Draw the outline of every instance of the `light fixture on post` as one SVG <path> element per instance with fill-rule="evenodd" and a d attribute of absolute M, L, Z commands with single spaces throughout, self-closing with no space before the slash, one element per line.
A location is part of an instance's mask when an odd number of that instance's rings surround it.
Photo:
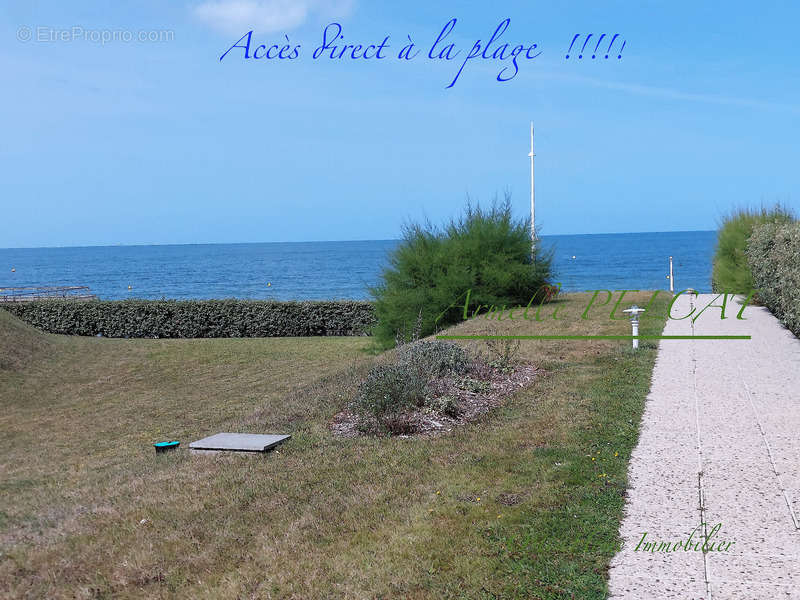
<path fill-rule="evenodd" d="M 631 317 L 632 333 L 633 338 L 632 343 L 633 350 L 638 349 L 639 345 L 638 334 L 639 336 L 639 314 L 644 312 L 647 309 L 641 308 L 634 304 L 631 308 L 623 310 L 624 313 L 628 313 Z"/>

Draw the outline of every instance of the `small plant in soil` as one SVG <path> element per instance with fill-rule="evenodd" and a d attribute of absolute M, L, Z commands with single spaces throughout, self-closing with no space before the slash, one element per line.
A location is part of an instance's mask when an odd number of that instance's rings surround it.
<path fill-rule="evenodd" d="M 486 392 L 490 387 L 490 383 L 487 381 L 466 376 L 459 379 L 457 382 L 458 387 L 463 390 L 478 394 Z"/>
<path fill-rule="evenodd" d="M 426 404 L 433 412 L 453 418 L 457 418 L 461 412 L 457 398 L 447 395 L 430 398 Z"/>
<path fill-rule="evenodd" d="M 520 345 L 519 340 L 505 339 L 485 339 L 488 350 L 489 358 L 487 362 L 490 367 L 506 372 L 512 372 L 514 369 L 514 365 L 518 360 Z"/>
<path fill-rule="evenodd" d="M 426 340 L 408 344 L 398 350 L 398 361 L 408 365 L 418 372 L 421 378 L 429 378 L 453 374 L 463 374 L 469 370 L 472 362 L 469 356 L 465 350 L 453 343 L 436 340 L 430 341 Z"/>
<path fill-rule="evenodd" d="M 370 417 L 383 429 L 391 433 L 408 433 L 410 413 L 424 404 L 427 388 L 427 380 L 419 378 L 414 370 L 406 364 L 398 364 L 380 364 L 373 367 L 361 384 L 355 403 L 355 409 L 363 417 Z"/>

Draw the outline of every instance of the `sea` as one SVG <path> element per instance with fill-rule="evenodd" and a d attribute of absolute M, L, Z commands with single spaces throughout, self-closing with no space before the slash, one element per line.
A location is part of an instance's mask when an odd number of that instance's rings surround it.
<path fill-rule="evenodd" d="M 370 287 L 376 285 L 398 240 L 285 242 L 218 244 L 104 246 L 0 249 L 0 288 L 31 286 L 86 286 L 101 299 L 217 299 L 228 298 L 285 300 L 368 299 Z M 669 256 L 673 257 L 675 290 L 692 288 L 702 292 L 710 291 L 711 263 L 716 236 L 714 231 L 569 235 L 541 236 L 540 241 L 543 247 L 553 252 L 553 282 L 561 283 L 563 291 L 669 289 Z"/>

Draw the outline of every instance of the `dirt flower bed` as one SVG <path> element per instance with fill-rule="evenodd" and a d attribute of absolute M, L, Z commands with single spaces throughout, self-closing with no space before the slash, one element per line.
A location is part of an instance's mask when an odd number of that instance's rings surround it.
<path fill-rule="evenodd" d="M 400 413 L 395 419 L 399 425 L 393 432 L 399 437 L 440 435 L 451 431 L 454 427 L 476 421 L 492 409 L 502 404 L 504 400 L 518 390 L 531 384 L 542 373 L 530 364 L 519 364 L 502 368 L 476 363 L 464 374 L 449 373 L 431 378 L 427 386 L 427 394 L 423 403 Z M 354 437 L 379 433 L 385 433 L 374 419 L 366 418 L 351 406 L 334 416 L 330 426 L 332 432 L 339 437 Z"/>

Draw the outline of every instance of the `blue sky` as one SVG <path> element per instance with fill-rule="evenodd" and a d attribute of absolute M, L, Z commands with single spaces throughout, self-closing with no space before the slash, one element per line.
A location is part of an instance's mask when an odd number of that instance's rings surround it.
<path fill-rule="evenodd" d="M 80 245 L 375 239 L 396 238 L 405 219 L 441 221 L 460 212 L 467 196 L 483 203 L 510 190 L 517 215 L 526 216 L 529 205 L 528 126 L 532 118 L 536 126 L 537 222 L 543 234 L 714 229 L 721 215 L 737 206 L 782 202 L 799 210 L 800 59 L 795 33 L 800 7 L 789 2 L 445 2 L 369 3 L 363 0 L 268 0 L 72 2 L 28 0 L 4 3 L 0 11 L 0 59 L 2 130 L 0 137 L 0 247 Z M 501 84 L 495 77 L 510 61 L 472 60 L 453 87 L 446 89 L 463 60 L 427 60 L 426 52 L 450 18 L 458 20 L 448 39 L 465 55 L 477 39 L 485 42 L 503 19 L 512 20 L 500 43 L 538 45 L 539 57 L 520 61 L 517 76 Z M 340 22 L 346 43 L 375 44 L 390 36 L 386 60 L 311 59 L 327 24 Z M 618 34 L 626 43 L 622 59 L 564 58 L 575 33 Z M 297 60 L 245 60 L 241 48 L 219 57 L 252 28 L 254 44 L 301 44 Z M 166 41 L 97 41 L 113 32 L 168 32 Z M 409 35 L 423 53 L 412 61 L 396 60 Z M 74 39 L 43 41 L 61 34 Z"/>

